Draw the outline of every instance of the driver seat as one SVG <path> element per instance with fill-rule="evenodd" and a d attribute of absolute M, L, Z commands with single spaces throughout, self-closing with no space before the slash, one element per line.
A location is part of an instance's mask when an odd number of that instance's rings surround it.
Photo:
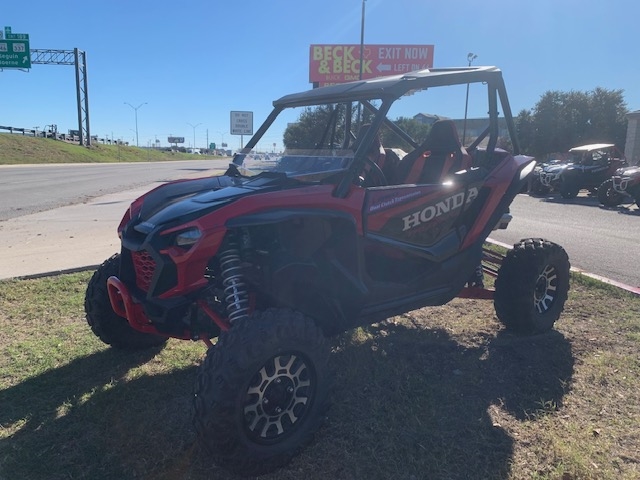
<path fill-rule="evenodd" d="M 469 167 L 472 160 L 461 143 L 454 122 L 450 120 L 439 120 L 433 123 L 425 141 L 401 160 L 397 168 L 394 183 L 399 184 L 421 184 L 440 183 L 445 180 L 447 176 L 455 172 Z"/>

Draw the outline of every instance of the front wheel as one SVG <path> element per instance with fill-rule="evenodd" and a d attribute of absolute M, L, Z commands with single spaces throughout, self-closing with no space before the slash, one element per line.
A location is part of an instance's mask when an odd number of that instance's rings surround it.
<path fill-rule="evenodd" d="M 167 342 L 167 337 L 137 331 L 130 326 L 126 319 L 117 315 L 112 308 L 108 293 L 107 284 L 108 277 L 119 275 L 120 255 L 115 254 L 100 265 L 91 278 L 87 287 L 84 304 L 87 322 L 96 336 L 105 343 L 117 348 L 135 350 L 148 348 L 161 345 Z"/>
<path fill-rule="evenodd" d="M 246 475 L 259 475 L 283 466 L 309 441 L 320 426 L 326 409 L 330 378 L 328 367 L 329 348 L 321 331 L 312 320 L 299 313 L 284 309 L 270 309 L 236 321 L 228 332 L 222 333 L 215 347 L 211 348 L 199 370 L 194 393 L 194 426 L 201 442 L 218 464 L 234 472 Z"/>
<path fill-rule="evenodd" d="M 613 207 L 619 205 L 623 200 L 623 195 L 615 190 L 613 187 L 613 179 L 608 179 L 601 184 L 597 191 L 598 201 L 603 205 L 607 207 Z"/>
<path fill-rule="evenodd" d="M 580 188 L 576 180 L 572 179 L 563 178 L 561 182 L 560 191 L 561 197 L 565 199 L 572 199 L 578 195 Z"/>
<path fill-rule="evenodd" d="M 531 185 L 529 191 L 530 195 L 545 195 L 549 193 L 550 193 L 550 187 L 543 185 L 539 179 L 537 178 L 536 178 L 531 181 Z"/>
<path fill-rule="evenodd" d="M 570 263 L 565 250 L 557 244 L 541 239 L 525 239 L 516 244 L 507 254 L 498 272 L 495 284 L 494 307 L 499 320 L 509 329 L 521 334 L 533 334 L 542 333 L 551 329 L 563 310 L 569 292 Z"/>

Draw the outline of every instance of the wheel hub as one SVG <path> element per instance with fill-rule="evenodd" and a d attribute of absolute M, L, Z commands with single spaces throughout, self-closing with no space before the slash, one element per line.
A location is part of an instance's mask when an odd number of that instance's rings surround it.
<path fill-rule="evenodd" d="M 290 406 L 294 391 L 294 384 L 291 378 L 285 376 L 281 376 L 270 382 L 264 392 L 262 403 L 263 409 L 266 414 L 271 416 L 279 414 Z"/>
<path fill-rule="evenodd" d="M 257 442 L 264 443 L 269 443 L 276 441 L 293 430 L 295 425 L 304 415 L 310 407 L 312 392 L 311 370 L 304 359 L 292 354 L 273 357 L 255 374 L 246 392 L 246 399 L 244 405 L 244 420 L 247 434 Z"/>
<path fill-rule="evenodd" d="M 557 273 L 554 267 L 548 264 L 538 277 L 534 292 L 534 305 L 538 313 L 544 313 L 550 309 L 556 295 L 556 285 Z"/>

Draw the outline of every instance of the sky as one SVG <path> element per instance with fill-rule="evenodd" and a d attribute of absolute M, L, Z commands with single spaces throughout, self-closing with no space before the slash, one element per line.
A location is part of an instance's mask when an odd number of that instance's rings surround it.
<path fill-rule="evenodd" d="M 319 44 L 360 44 L 364 4 L 364 45 L 434 45 L 434 67 L 466 66 L 468 52 L 477 55 L 472 65 L 493 65 L 502 69 L 513 113 L 532 108 L 546 91 L 591 91 L 598 87 L 622 91 L 628 110 L 640 110 L 640 62 L 638 34 L 639 0 L 454 0 L 440 1 L 418 0 L 273 0 L 269 1 L 169 0 L 31 0 L 27 3 L 5 0 L 0 9 L 0 30 L 9 25 L 14 33 L 28 33 L 31 49 L 83 50 L 86 54 L 90 134 L 136 143 L 136 115 L 139 146 L 168 145 L 168 136 L 183 136 L 187 147 L 226 143 L 233 151 L 249 138 L 230 134 L 230 111 L 252 111 L 254 132 L 270 112 L 273 100 L 284 95 L 309 89 L 309 46 Z M 78 127 L 74 66 L 34 64 L 28 72 L 12 69 L 0 70 L 0 125 L 40 129 L 55 123 L 62 134 Z M 447 105 L 434 105 L 433 113 L 447 116 Z"/>

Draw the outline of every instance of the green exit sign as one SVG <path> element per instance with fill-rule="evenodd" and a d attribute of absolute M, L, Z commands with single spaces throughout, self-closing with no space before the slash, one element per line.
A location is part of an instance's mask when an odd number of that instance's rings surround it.
<path fill-rule="evenodd" d="M 31 68 L 30 50 L 29 43 L 29 34 L 13 34 L 10 27 L 5 27 L 4 38 L 0 35 L 0 68 L 16 68 L 27 69 Z"/>

